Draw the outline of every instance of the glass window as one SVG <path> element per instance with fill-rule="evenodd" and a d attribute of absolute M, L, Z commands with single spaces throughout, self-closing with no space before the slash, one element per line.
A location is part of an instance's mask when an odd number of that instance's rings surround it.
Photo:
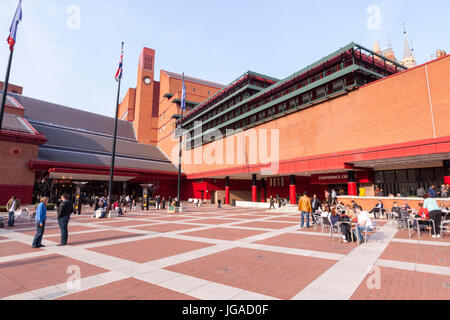
<path fill-rule="evenodd" d="M 396 182 L 395 175 L 395 171 L 386 171 L 384 172 L 385 182 L 389 183 L 390 182 Z"/>
<path fill-rule="evenodd" d="M 412 182 L 413 183 L 418 181 L 418 177 L 417 170 L 415 169 L 411 169 L 413 170 L 408 170 L 408 178 L 409 182 Z"/>
<path fill-rule="evenodd" d="M 408 182 L 408 178 L 407 171 L 405 170 L 397 170 L 396 173 L 397 182 L 405 183 Z"/>
<path fill-rule="evenodd" d="M 378 171 L 374 172 L 374 177 L 375 183 L 383 183 L 384 181 L 384 172 L 382 171 Z"/>
<path fill-rule="evenodd" d="M 435 181 L 434 173 L 434 169 L 432 168 L 423 168 L 422 170 L 421 168 L 421 172 L 422 180 L 425 182 L 431 182 Z"/>

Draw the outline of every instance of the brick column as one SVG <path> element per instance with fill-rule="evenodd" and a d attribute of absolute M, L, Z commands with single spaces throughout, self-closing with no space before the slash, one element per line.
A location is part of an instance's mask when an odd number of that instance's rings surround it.
<path fill-rule="evenodd" d="M 295 175 L 291 175 L 290 178 L 290 187 L 289 185 L 290 191 L 290 204 L 294 204 L 293 205 L 297 204 L 297 199 L 296 184 L 296 180 Z"/>
<path fill-rule="evenodd" d="M 254 174 L 252 176 L 252 202 L 257 202 L 257 176 L 258 175 Z"/>
<path fill-rule="evenodd" d="M 351 196 L 356 196 L 358 195 L 357 190 L 356 175 L 355 171 L 349 171 L 348 174 L 348 195 Z"/>
<path fill-rule="evenodd" d="M 225 205 L 229 205 L 230 203 L 230 177 L 226 177 L 225 195 Z"/>

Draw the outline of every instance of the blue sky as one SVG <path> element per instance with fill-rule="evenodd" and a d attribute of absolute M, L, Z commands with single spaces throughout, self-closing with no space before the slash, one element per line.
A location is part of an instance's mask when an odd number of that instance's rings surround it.
<path fill-rule="evenodd" d="M 284 0 L 275 1 L 261 0 L 167 0 L 163 1 L 139 0 L 120 1 L 116 0 L 23 0 L 23 21 L 20 25 L 10 82 L 24 87 L 24 95 L 85 110 L 112 116 L 115 108 L 116 84 L 113 78 L 118 64 L 121 40 L 125 42 L 125 59 L 122 98 L 128 87 L 135 87 L 138 57 L 143 46 L 156 49 L 156 78 L 159 79 L 159 70 L 163 69 L 221 83 L 227 84 L 248 70 L 282 79 L 352 41 L 371 48 L 374 41 L 379 41 L 382 48 L 386 48 L 390 40 L 398 58 L 403 58 L 403 22 L 405 24 L 419 64 L 428 61 L 437 48 L 450 51 L 450 0 L 369 0 L 322 1 Z M 7 38 L 12 17 L 18 0 L 2 0 L 0 4 L 0 39 Z M 80 28 L 72 30 L 66 25 L 69 18 L 68 8 L 74 5 L 80 9 Z M 9 52 L 6 41 L 0 41 L 0 78 L 3 82 Z M 367 23 L 374 20 L 374 12 L 367 9 L 374 5 L 379 8 L 380 28 L 369 28 Z"/>

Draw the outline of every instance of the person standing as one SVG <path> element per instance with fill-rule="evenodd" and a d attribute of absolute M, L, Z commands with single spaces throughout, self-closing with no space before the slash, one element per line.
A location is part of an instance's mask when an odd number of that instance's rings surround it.
<path fill-rule="evenodd" d="M 440 197 L 444 199 L 446 199 L 448 196 L 448 190 L 445 184 L 442 184 L 440 192 Z"/>
<path fill-rule="evenodd" d="M 298 208 L 301 213 L 301 228 L 304 228 L 305 216 L 306 218 L 306 228 L 310 228 L 310 214 L 312 211 L 311 203 L 311 199 L 307 196 L 307 192 L 305 191 L 303 195 L 300 199 Z"/>
<path fill-rule="evenodd" d="M 430 219 L 434 221 L 434 234 L 431 236 L 436 239 L 441 239 L 440 230 L 442 215 L 442 211 L 437 202 L 436 199 L 432 198 L 430 194 L 428 194 L 424 196 L 425 200 L 423 206 L 424 209 L 428 209 Z"/>
<path fill-rule="evenodd" d="M 423 197 L 426 193 L 425 189 L 421 186 L 417 191 L 417 196 L 419 197 Z"/>
<path fill-rule="evenodd" d="M 325 199 L 329 206 L 331 203 L 330 198 L 330 194 L 327 188 L 324 192 Z"/>
<path fill-rule="evenodd" d="M 46 216 L 47 210 L 47 206 L 49 199 L 48 197 L 42 197 L 41 201 L 36 210 L 36 217 L 35 215 L 36 226 L 37 232 L 36 233 L 32 244 L 32 248 L 36 248 L 34 249 L 45 247 L 42 243 L 42 239 L 44 234 L 45 228 L 46 219 L 47 215 Z"/>
<path fill-rule="evenodd" d="M 365 197 L 366 193 L 366 191 L 365 187 L 361 186 L 359 189 L 359 197 Z"/>
<path fill-rule="evenodd" d="M 68 226 L 70 219 L 70 217 L 74 210 L 73 209 L 73 203 L 68 199 L 68 195 L 64 193 L 61 197 L 62 202 L 58 209 L 57 215 L 59 227 L 60 227 L 61 235 L 61 243 L 57 246 L 65 246 L 67 245 L 68 237 Z"/>
<path fill-rule="evenodd" d="M 14 227 L 15 221 L 15 211 L 19 210 L 20 208 L 20 200 L 15 196 L 13 196 L 8 202 L 6 206 L 7 209 L 9 213 L 8 227 Z"/>
<path fill-rule="evenodd" d="M 312 212 L 315 213 L 320 209 L 318 208 L 322 209 L 321 201 L 318 198 L 316 194 L 313 195 L 312 204 Z"/>
<path fill-rule="evenodd" d="M 436 193 L 435 185 L 431 185 L 431 186 L 428 190 L 428 194 L 430 198 L 437 198 L 438 196 L 437 191 Z"/>
<path fill-rule="evenodd" d="M 332 189 L 331 198 L 332 196 L 332 205 L 337 205 L 337 193 L 335 189 Z"/>

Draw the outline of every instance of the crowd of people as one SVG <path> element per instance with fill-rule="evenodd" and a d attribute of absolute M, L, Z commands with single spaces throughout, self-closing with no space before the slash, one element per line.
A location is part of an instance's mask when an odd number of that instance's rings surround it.
<path fill-rule="evenodd" d="M 388 210 L 381 199 L 376 204 L 370 211 L 366 211 L 358 204 L 353 199 L 348 206 L 338 200 L 337 192 L 333 189 L 331 193 L 325 190 L 326 201 L 322 202 L 315 193 L 311 199 L 306 192 L 299 198 L 298 206 L 301 216 L 301 228 L 309 228 L 320 224 L 324 225 L 324 220 L 328 222 L 330 228 L 337 228 L 338 222 L 352 222 L 340 224 L 341 231 L 345 242 L 351 242 L 356 238 L 361 244 L 363 240 L 363 232 L 373 230 L 376 226 L 376 220 L 387 214 Z M 405 224 L 410 218 L 414 218 L 414 226 L 423 230 L 430 226 L 433 230 L 433 238 L 440 239 L 440 227 L 443 212 L 449 213 L 449 209 L 445 202 L 438 203 L 436 197 L 447 198 L 449 189 L 448 185 L 442 185 L 440 190 L 436 191 L 436 187 L 433 185 L 421 196 L 425 200 L 419 204 L 419 211 L 412 210 L 407 201 L 400 205 L 396 200 L 389 212 L 394 218 Z M 128 195 L 120 197 L 110 205 L 108 198 L 104 196 L 96 197 L 93 205 L 95 211 L 101 210 L 101 216 L 94 214 L 95 218 L 106 218 L 107 214 L 111 209 L 117 210 L 121 216 L 128 209 L 132 211 L 136 209 L 136 199 Z M 69 199 L 69 194 L 63 194 L 57 203 L 57 219 L 61 234 L 60 246 L 67 246 L 68 232 L 68 226 L 71 216 L 74 212 L 74 205 Z M 32 244 L 33 248 L 43 247 L 42 240 L 45 229 L 47 206 L 49 201 L 49 197 L 42 197 L 36 209 L 35 217 L 37 230 Z M 16 213 L 21 207 L 20 200 L 14 196 L 6 204 L 8 215 L 8 226 L 14 228 Z M 167 205 L 170 209 L 176 207 L 177 199 L 171 197 L 167 199 L 158 195 L 154 199 L 155 210 L 165 210 Z M 270 196 L 270 209 L 280 208 L 288 204 L 288 199 Z M 352 233 L 351 223 L 355 225 L 355 233 Z M 222 202 L 218 200 L 218 209 L 222 208 Z M 378 194 L 382 193 L 383 189 L 379 189 Z M 374 220 L 369 217 L 372 213 Z"/>
<path fill-rule="evenodd" d="M 387 214 L 388 210 L 381 199 L 376 204 L 370 211 L 365 211 L 362 207 L 353 200 L 350 205 L 346 205 L 342 202 L 339 202 L 331 196 L 326 202 L 321 202 L 317 195 L 313 195 L 313 198 L 309 198 L 306 191 L 299 201 L 298 206 L 301 216 L 301 228 L 311 228 L 310 221 L 314 225 L 323 224 L 324 220 L 329 222 L 330 228 L 338 228 L 338 222 L 351 222 L 355 225 L 356 237 L 360 244 L 363 242 L 363 234 L 366 230 L 370 232 L 375 228 L 377 224 L 376 220 Z M 414 218 L 415 228 L 418 222 L 420 228 L 432 227 L 433 234 L 432 237 L 438 239 L 441 237 L 440 230 L 442 214 L 449 211 L 445 202 L 438 203 L 438 201 L 428 193 L 423 196 L 424 202 L 419 203 L 420 211 L 413 211 L 406 200 L 401 206 L 395 201 L 390 211 L 394 215 L 394 219 L 399 219 L 406 221 L 410 218 Z M 343 223 L 340 226 L 345 243 L 353 240 L 350 228 L 350 224 Z M 371 219 L 371 213 L 375 219 Z"/>

